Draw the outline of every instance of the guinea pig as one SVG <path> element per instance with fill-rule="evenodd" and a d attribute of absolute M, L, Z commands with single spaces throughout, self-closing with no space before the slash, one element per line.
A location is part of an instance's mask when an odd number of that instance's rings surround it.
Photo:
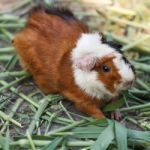
<path fill-rule="evenodd" d="M 59 93 L 65 96 L 69 100 L 73 102 L 78 110 L 98 119 L 105 118 L 104 113 L 99 109 L 110 100 L 119 95 L 120 91 L 130 88 L 135 79 L 135 74 L 133 66 L 129 62 L 120 52 L 118 45 L 106 41 L 100 33 L 96 32 L 90 32 L 87 26 L 76 18 L 70 11 L 63 8 L 35 8 L 30 11 L 26 26 L 18 33 L 17 33 L 12 42 L 15 47 L 20 60 L 21 66 L 32 75 L 37 84 L 46 94 L 55 93 Z"/>

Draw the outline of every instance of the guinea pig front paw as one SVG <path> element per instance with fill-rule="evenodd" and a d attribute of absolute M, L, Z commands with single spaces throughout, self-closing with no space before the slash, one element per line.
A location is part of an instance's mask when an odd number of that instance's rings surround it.
<path fill-rule="evenodd" d="M 111 112 L 111 119 L 118 120 L 116 121 L 121 121 L 122 117 L 121 118 L 121 114 L 119 110 L 113 110 L 115 111 Z"/>

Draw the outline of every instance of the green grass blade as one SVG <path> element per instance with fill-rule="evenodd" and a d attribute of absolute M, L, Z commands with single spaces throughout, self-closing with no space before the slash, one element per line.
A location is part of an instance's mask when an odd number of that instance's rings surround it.
<path fill-rule="evenodd" d="M 106 150 L 111 143 L 114 138 L 115 134 L 114 136 L 114 123 L 111 123 L 99 136 L 95 143 L 91 146 L 91 150 Z"/>
<path fill-rule="evenodd" d="M 124 126 L 119 123 L 115 121 L 115 137 L 117 142 L 117 146 L 119 150 L 128 150 L 127 143 L 127 130 Z"/>
<path fill-rule="evenodd" d="M 116 108 L 120 108 L 122 105 L 123 107 L 124 101 L 123 99 L 120 100 L 118 100 L 112 103 L 110 103 L 105 106 L 104 106 L 103 110 L 104 112 L 108 112 L 118 109 Z"/>
<path fill-rule="evenodd" d="M 100 127 L 93 125 L 89 125 L 91 126 L 78 127 L 72 130 L 73 134 L 74 137 L 79 138 L 98 138 L 98 137 L 103 131 L 106 127 Z"/>
<path fill-rule="evenodd" d="M 42 149 L 43 150 L 57 150 L 55 149 L 59 146 L 63 139 L 63 137 L 59 137 L 55 138 L 52 142 L 49 143 L 51 144 L 49 144 Z"/>
<path fill-rule="evenodd" d="M 9 128 L 7 128 L 5 141 L 4 150 L 10 150 L 9 145 L 10 139 Z"/>
<path fill-rule="evenodd" d="M 139 131 L 130 129 L 128 129 L 127 134 L 128 137 L 134 139 L 144 140 L 150 142 L 150 132 L 143 131 Z"/>
<path fill-rule="evenodd" d="M 28 130 L 27 130 L 26 134 L 28 138 L 30 145 L 32 150 L 36 150 L 36 149 L 31 136 Z"/>
<path fill-rule="evenodd" d="M 5 70 L 9 71 L 10 70 L 14 67 L 18 60 L 18 58 L 16 54 L 14 54 L 10 60 L 10 62 L 9 60 L 5 67 Z"/>

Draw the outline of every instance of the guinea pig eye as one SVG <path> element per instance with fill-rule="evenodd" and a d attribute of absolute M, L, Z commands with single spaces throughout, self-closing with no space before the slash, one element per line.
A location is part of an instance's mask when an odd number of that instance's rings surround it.
<path fill-rule="evenodd" d="M 102 66 L 102 71 L 106 73 L 110 72 L 111 70 L 111 68 L 105 65 Z"/>

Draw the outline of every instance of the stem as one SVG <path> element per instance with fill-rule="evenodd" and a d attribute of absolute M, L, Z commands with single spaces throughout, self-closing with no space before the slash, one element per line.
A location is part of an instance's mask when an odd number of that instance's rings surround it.
<path fill-rule="evenodd" d="M 112 36 L 111 37 L 113 40 L 123 44 L 128 44 L 128 46 L 131 42 L 132 43 L 134 42 L 130 40 L 123 36 L 118 36 L 112 33 L 111 34 L 108 32 L 104 31 L 104 33 L 103 31 L 104 35 L 108 36 Z M 145 47 L 140 45 L 135 45 L 134 48 L 140 50 L 138 51 L 144 52 L 149 54 L 150 52 L 149 47 Z"/>
<path fill-rule="evenodd" d="M 7 77 L 16 77 L 27 76 L 29 74 L 27 72 L 23 71 L 16 71 L 12 72 L 4 72 L 0 73 L 0 78 Z"/>
<path fill-rule="evenodd" d="M 14 48 L 12 47 L 2 47 L 4 48 L 0 48 L 0 53 L 9 53 L 14 51 Z"/>
<path fill-rule="evenodd" d="M 11 59 L 12 57 L 12 55 L 5 55 L 7 54 L 3 55 L 1 53 L 0 57 L 0 61 L 7 61 Z"/>
<path fill-rule="evenodd" d="M 39 122 L 40 117 L 44 111 L 45 109 L 48 105 L 51 100 L 52 100 L 51 98 L 50 101 L 49 101 L 46 96 L 43 101 L 42 99 L 42 103 L 41 101 L 40 104 L 37 111 L 36 110 L 35 116 L 34 116 L 32 121 L 30 125 L 29 126 L 28 130 L 29 134 L 33 134 L 32 133 L 35 127 L 37 122 Z"/>
<path fill-rule="evenodd" d="M 145 84 L 142 80 L 138 79 L 135 81 L 142 87 L 146 90 L 150 92 L 150 87 Z"/>
<path fill-rule="evenodd" d="M 23 80 L 29 76 L 30 75 L 25 75 L 27 76 L 24 76 L 15 80 L 4 86 L 0 88 L 0 93 L 2 93 L 5 89 L 9 88 L 13 85 Z"/>
<path fill-rule="evenodd" d="M 124 8 L 112 6 L 108 6 L 107 9 L 109 11 L 113 12 L 124 15 L 131 16 L 135 16 L 136 15 L 135 11 Z"/>
<path fill-rule="evenodd" d="M 13 68 L 16 64 L 18 60 L 18 58 L 16 54 L 15 53 L 7 63 L 5 66 L 5 70 L 10 71 L 12 68 L 13 70 Z"/>
<path fill-rule="evenodd" d="M 57 114 L 55 113 L 53 113 L 48 120 L 48 124 L 45 130 L 44 136 L 45 135 L 46 135 L 49 129 L 52 124 L 53 119 L 55 118 Z"/>
<path fill-rule="evenodd" d="M 149 92 L 144 90 L 140 90 L 135 88 L 134 89 L 130 89 L 129 92 L 130 92 L 137 95 L 141 95 L 142 93 L 143 97 L 145 95 L 149 95 Z"/>
<path fill-rule="evenodd" d="M 109 17 L 107 18 L 114 22 L 117 22 L 119 24 L 123 24 L 132 26 L 136 28 L 144 29 L 145 30 L 149 30 L 150 26 L 149 28 L 149 25 L 146 25 L 135 22 L 123 19 L 122 19 L 115 17 Z"/>
<path fill-rule="evenodd" d="M 135 106 L 127 107 L 129 108 L 124 108 L 118 109 L 122 112 L 135 111 L 136 110 L 145 108 L 150 107 L 150 103 L 146 103 L 148 104 L 143 104 Z"/>
<path fill-rule="evenodd" d="M 20 28 L 24 27 L 24 23 L 17 23 L 19 24 L 14 23 L 10 23 L 6 24 L 2 23 L 0 24 L 0 28 Z"/>
<path fill-rule="evenodd" d="M 29 132 L 28 131 L 27 129 L 27 133 L 26 133 L 30 144 L 32 149 L 32 150 L 36 150 L 34 143 Z"/>
<path fill-rule="evenodd" d="M 17 5 L 15 6 L 14 6 L 13 10 L 10 11 L 16 11 L 14 10 L 20 9 L 24 6 L 32 2 L 30 1 L 32 0 L 25 0 L 23 1 Z"/>
<path fill-rule="evenodd" d="M 23 101 L 22 99 L 18 98 L 17 102 L 15 104 L 12 109 L 11 114 L 10 112 L 9 117 L 11 117 L 12 118 L 16 112 L 18 108 L 21 104 Z M 6 128 L 9 122 L 10 121 L 6 121 L 6 122 L 1 130 L 1 132 L 5 132 L 4 131 Z"/>
<path fill-rule="evenodd" d="M 150 37 L 149 35 L 148 35 L 144 36 L 145 37 L 138 39 L 140 40 L 135 40 L 134 42 L 130 43 L 129 44 L 124 46 L 121 50 L 124 51 L 126 51 L 138 45 L 146 40 L 148 40 Z"/>
<path fill-rule="evenodd" d="M 84 141 L 80 141 L 82 140 L 78 141 L 77 140 L 75 141 L 69 141 L 65 144 L 69 147 L 84 147 L 93 145 L 95 142 L 95 141 L 90 140 Z M 133 146 L 133 144 L 136 146 L 142 146 L 140 145 L 146 146 L 150 146 L 150 143 L 148 141 L 133 139 L 129 139 L 128 142 L 129 140 L 129 145 Z M 30 144 L 28 139 L 20 139 L 20 140 L 13 142 L 10 143 L 10 146 L 21 146 L 19 147 L 29 146 L 29 144 Z M 41 147 L 47 145 L 52 141 L 49 140 L 33 140 L 34 145 L 38 147 Z"/>
<path fill-rule="evenodd" d="M 47 135 L 52 135 L 58 132 L 60 132 L 68 130 L 73 128 L 86 122 L 86 120 L 80 120 L 82 121 L 75 122 L 67 126 L 54 130 L 47 133 Z"/>
<path fill-rule="evenodd" d="M 140 70 L 150 73 L 150 65 L 142 63 L 131 61 L 134 66 L 137 70 Z"/>
<path fill-rule="evenodd" d="M 133 139 L 128 139 L 128 144 L 132 146 L 134 145 L 138 147 L 138 146 L 140 147 L 143 146 L 141 147 L 145 146 L 144 147 L 150 146 L 150 143 L 146 141 L 142 140 L 139 140 L 135 139 L 137 140 Z M 147 150 L 148 150 L 148 149 L 147 148 Z"/>
<path fill-rule="evenodd" d="M 18 21 L 19 19 L 19 17 L 17 16 L 6 14 L 2 14 L 4 15 L 0 15 L 0 21 Z"/>
<path fill-rule="evenodd" d="M 13 38 L 13 35 L 5 29 L 3 28 L 0 29 L 0 30 L 5 36 L 6 37 L 10 40 Z"/>
<path fill-rule="evenodd" d="M 67 142 L 67 146 L 72 147 L 79 147 L 90 146 L 95 143 L 93 142 L 95 141 L 90 140 L 88 141 L 69 141 Z M 10 146 L 21 146 L 22 147 L 30 145 L 29 144 L 29 140 L 27 139 L 20 139 L 20 140 L 10 143 Z M 41 147 L 46 145 L 50 143 L 52 141 L 48 140 L 33 140 L 34 145 L 36 146 L 40 146 Z"/>
<path fill-rule="evenodd" d="M 150 116 L 150 111 L 146 112 L 142 112 L 138 115 L 141 116 Z"/>
<path fill-rule="evenodd" d="M 74 120 L 67 110 L 63 105 L 61 101 L 60 102 L 60 106 L 61 106 L 63 110 L 71 121 L 74 122 Z"/>
<path fill-rule="evenodd" d="M 1 116 L 4 120 L 8 121 L 21 128 L 22 127 L 20 123 L 13 119 L 12 118 L 1 111 L 0 112 L 0 118 Z"/>

